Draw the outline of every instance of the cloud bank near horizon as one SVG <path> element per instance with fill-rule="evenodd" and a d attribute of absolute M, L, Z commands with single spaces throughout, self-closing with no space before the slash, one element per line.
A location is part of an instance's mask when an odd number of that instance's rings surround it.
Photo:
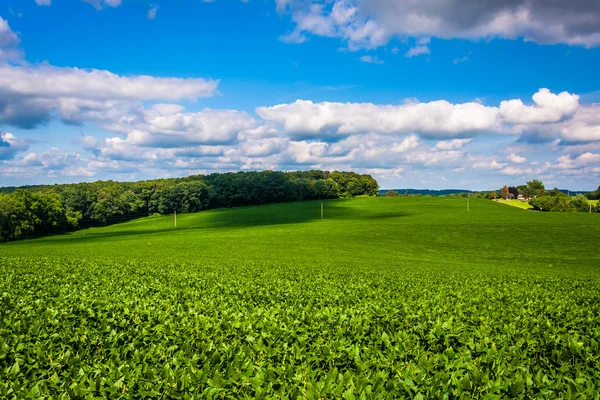
<path fill-rule="evenodd" d="M 0 60 L 0 122 L 3 127 L 0 138 L 0 174 L 9 178 L 30 180 L 36 177 L 86 179 L 101 176 L 165 176 L 222 171 L 269 169 L 291 170 L 313 168 L 354 170 L 371 174 L 386 183 L 417 173 L 446 179 L 441 174 L 455 175 L 470 185 L 468 177 L 478 173 L 484 183 L 488 174 L 515 179 L 542 177 L 592 183 L 600 178 L 600 104 L 581 104 L 579 95 L 567 92 L 555 93 L 542 87 L 529 100 L 507 99 L 495 104 L 485 104 L 478 100 L 458 104 L 443 99 L 425 102 L 410 98 L 399 104 L 385 104 L 299 100 L 294 102 L 256 107 L 253 111 L 205 108 L 198 111 L 187 111 L 183 103 L 218 95 L 219 79 L 161 77 L 142 75 L 120 75 L 104 70 L 58 67 L 47 64 L 31 65 L 20 58 L 19 36 L 0 18 L 0 55 L 13 54 Z M 55 121 L 72 126 L 96 126 L 104 135 L 82 135 L 71 142 L 78 150 L 63 151 L 54 145 L 44 151 L 28 152 L 31 140 L 8 131 L 12 128 L 25 130 L 43 127 Z M 333 6 L 337 14 L 329 17 L 342 20 L 356 15 L 360 11 L 339 9 L 346 3 L 335 2 Z M 553 159 L 535 156 L 541 147 L 559 155 Z M 501 143 L 502 147 L 489 149 L 491 143 Z M 293 9 L 294 4 L 286 3 L 284 9 Z M 421 45 L 426 46 L 430 41 L 422 40 Z M 489 141 L 487 149 L 481 139 Z"/>

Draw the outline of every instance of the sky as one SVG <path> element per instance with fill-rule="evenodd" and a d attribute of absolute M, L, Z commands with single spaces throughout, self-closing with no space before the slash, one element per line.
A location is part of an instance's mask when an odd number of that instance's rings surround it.
<path fill-rule="evenodd" d="M 137 0 L 3 0 L 0 5 L 0 187 L 102 180 L 139 180 L 233 171 L 326 169 L 372 174 L 383 188 L 410 188 L 491 190 L 540 178 L 547 186 L 575 190 L 594 190 L 600 183 L 600 2 L 593 0 L 212 0 L 145 1 Z"/>

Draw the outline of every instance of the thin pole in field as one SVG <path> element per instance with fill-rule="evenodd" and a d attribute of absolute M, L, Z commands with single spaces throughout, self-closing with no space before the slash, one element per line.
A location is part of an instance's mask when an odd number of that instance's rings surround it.
<path fill-rule="evenodd" d="M 321 219 L 325 218 L 324 217 L 323 210 L 323 204 L 321 201 Z"/>
<path fill-rule="evenodd" d="M 589 213 L 592 213 L 592 204 L 590 201 L 589 206 Z"/>
<path fill-rule="evenodd" d="M 174 212 L 174 225 L 176 228 L 177 224 L 177 218 L 176 209 Z"/>
<path fill-rule="evenodd" d="M 468 194 L 467 199 L 467 211 L 470 211 L 469 199 L 470 197 Z"/>

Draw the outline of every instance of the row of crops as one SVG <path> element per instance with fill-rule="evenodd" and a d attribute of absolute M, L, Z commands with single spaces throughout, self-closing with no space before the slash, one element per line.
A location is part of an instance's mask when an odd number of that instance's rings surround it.
<path fill-rule="evenodd" d="M 505 272 L 442 270 L 437 268 L 414 270 L 395 268 L 279 268 L 249 264 L 244 266 L 153 263 L 120 263 L 58 259 L 0 258 L 0 398 L 345 398 L 403 398 L 422 399 L 480 397 L 598 398 L 600 391 L 600 289 L 598 279 L 537 273 L 529 275 Z"/>

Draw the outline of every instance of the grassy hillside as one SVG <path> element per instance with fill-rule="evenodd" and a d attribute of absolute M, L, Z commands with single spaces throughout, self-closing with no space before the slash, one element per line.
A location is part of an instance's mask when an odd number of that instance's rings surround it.
<path fill-rule="evenodd" d="M 319 202 L 302 202 L 211 211 L 178 216 L 176 229 L 172 217 L 151 217 L 105 228 L 95 228 L 66 235 L 0 245 L 0 397 L 36 398 L 67 393 L 70 397 L 207 398 L 373 398 L 512 397 L 567 398 L 573 393 L 586 393 L 590 398 L 600 391 L 600 257 L 600 215 L 581 213 L 535 213 L 481 199 L 471 199 L 471 212 L 466 212 L 466 199 L 399 197 L 325 201 L 325 220 L 320 220 Z"/>
<path fill-rule="evenodd" d="M 332 200 L 323 202 L 325 219 L 320 220 L 320 202 L 314 201 L 214 210 L 192 214 L 178 215 L 175 229 L 172 216 L 150 217 L 104 228 L 93 228 L 69 234 L 5 244 L 0 247 L 3 255 L 52 257 L 61 256 L 95 259 L 110 259 L 117 258 L 160 261 L 237 263 L 243 261 L 284 264 L 342 263 L 357 266 L 404 266 L 412 268 L 416 264 L 428 266 L 453 264 L 508 268 L 529 268 L 551 264 L 557 267 L 588 267 L 598 258 L 597 249 L 581 239 L 600 234 L 600 216 L 568 213 L 527 213 L 482 199 L 470 199 L 470 212 L 466 212 L 466 199 L 438 198 L 361 198 L 348 200 Z"/>

